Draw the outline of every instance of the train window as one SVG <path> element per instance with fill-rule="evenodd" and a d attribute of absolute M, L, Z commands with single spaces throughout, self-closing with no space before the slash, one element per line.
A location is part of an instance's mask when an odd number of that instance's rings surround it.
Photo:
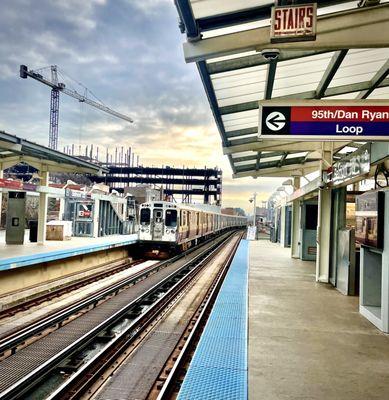
<path fill-rule="evenodd" d="M 149 208 L 142 208 L 140 214 L 140 224 L 142 225 L 146 225 L 150 224 L 150 219 L 151 213 Z"/>
<path fill-rule="evenodd" d="M 168 227 L 176 227 L 177 225 L 177 211 L 175 210 L 166 210 L 165 219 L 165 225 Z"/>

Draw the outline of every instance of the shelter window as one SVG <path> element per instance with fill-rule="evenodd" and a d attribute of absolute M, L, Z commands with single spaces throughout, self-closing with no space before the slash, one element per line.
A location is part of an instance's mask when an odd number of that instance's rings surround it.
<path fill-rule="evenodd" d="M 151 213 L 149 208 L 145 208 L 141 209 L 140 217 L 140 221 L 141 225 L 146 225 L 150 224 L 150 219 Z"/>
<path fill-rule="evenodd" d="M 168 227 L 176 227 L 177 225 L 177 211 L 175 210 L 166 210 L 165 219 L 165 225 Z"/>

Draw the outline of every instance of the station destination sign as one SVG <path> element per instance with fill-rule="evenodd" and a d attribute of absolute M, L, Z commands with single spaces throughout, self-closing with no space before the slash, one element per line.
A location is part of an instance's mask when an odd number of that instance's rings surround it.
<path fill-rule="evenodd" d="M 389 101 L 385 100 L 337 100 L 333 101 L 311 100 L 267 100 L 259 102 L 259 128 L 258 133 L 261 138 L 289 140 L 329 141 L 340 140 L 344 141 L 351 140 L 368 141 L 372 140 L 389 141 Z"/>
<path fill-rule="evenodd" d="M 356 178 L 361 178 L 366 175 L 370 173 L 371 161 L 370 143 L 368 143 L 359 149 L 337 161 L 333 164 L 331 168 L 331 172 L 327 176 L 326 183 L 332 184 L 334 186 L 343 185 L 348 183 Z"/>
<path fill-rule="evenodd" d="M 271 25 L 270 30 L 270 39 L 271 43 L 275 43 L 297 41 L 315 40 L 316 34 L 317 6 L 315 2 L 311 4 L 279 6 L 272 7 Z"/>

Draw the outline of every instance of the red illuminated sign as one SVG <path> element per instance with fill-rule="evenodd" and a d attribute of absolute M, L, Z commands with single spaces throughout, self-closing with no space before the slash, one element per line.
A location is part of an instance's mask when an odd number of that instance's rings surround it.
<path fill-rule="evenodd" d="M 271 42 L 274 43 L 294 41 L 315 40 L 316 36 L 316 29 L 317 9 L 316 4 L 306 4 L 301 5 L 273 7 L 272 11 L 271 32 Z"/>

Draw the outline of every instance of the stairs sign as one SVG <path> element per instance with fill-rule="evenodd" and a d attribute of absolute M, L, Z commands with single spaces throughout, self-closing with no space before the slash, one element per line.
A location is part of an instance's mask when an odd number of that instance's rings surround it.
<path fill-rule="evenodd" d="M 305 41 L 316 40 L 317 3 L 313 3 L 311 4 L 276 6 L 272 8 L 272 12 L 270 36 L 271 43 Z"/>

